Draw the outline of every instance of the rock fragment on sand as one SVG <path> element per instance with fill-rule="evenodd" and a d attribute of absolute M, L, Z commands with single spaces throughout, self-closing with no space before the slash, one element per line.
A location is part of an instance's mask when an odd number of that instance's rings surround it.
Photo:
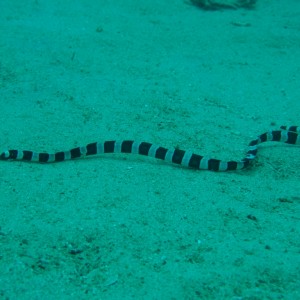
<path fill-rule="evenodd" d="M 211 10 L 230 9 L 236 9 L 243 8 L 250 9 L 254 8 L 255 4 L 256 4 L 256 0 L 190 0 L 192 4 L 193 4 L 207 10 Z"/>

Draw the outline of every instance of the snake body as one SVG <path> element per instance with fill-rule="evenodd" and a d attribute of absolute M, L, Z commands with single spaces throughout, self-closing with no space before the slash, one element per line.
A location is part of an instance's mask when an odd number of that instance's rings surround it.
<path fill-rule="evenodd" d="M 280 142 L 295 145 L 300 145 L 300 127 L 294 126 L 281 126 L 279 130 L 274 130 L 261 134 L 254 140 L 249 143 L 248 150 L 244 158 L 240 160 L 232 161 L 224 161 L 217 159 L 204 157 L 204 156 L 187 151 L 178 149 L 169 149 L 147 142 L 140 142 L 132 140 L 108 141 L 91 143 L 85 146 L 77 147 L 66 151 L 62 151 L 54 153 L 43 153 L 26 150 L 6 150 L 0 154 L 0 160 L 14 160 L 43 163 L 52 163 L 106 153 L 128 153 L 142 155 L 151 157 L 187 167 L 200 170 L 223 171 L 241 170 L 249 166 L 255 158 L 257 154 L 259 144 L 266 142 Z"/>

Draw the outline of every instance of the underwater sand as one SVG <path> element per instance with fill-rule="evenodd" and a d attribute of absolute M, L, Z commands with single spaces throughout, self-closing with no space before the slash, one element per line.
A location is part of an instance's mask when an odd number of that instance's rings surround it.
<path fill-rule="evenodd" d="M 300 2 L 296 0 L 260 0 L 254 10 L 203 11 L 183 0 L 111 1 L 74 0 L 30 1 L 1 1 L 0 8 L 0 33 L 1 149 L 24 149 L 49 152 L 63 150 L 92 142 L 116 139 L 134 139 L 152 142 L 166 147 L 177 146 L 207 156 L 226 160 L 243 158 L 249 142 L 268 129 L 278 129 L 280 125 L 300 125 L 300 22 Z M 221 173 L 186 169 L 147 157 L 131 155 L 110 155 L 46 165 L 20 162 L 0 162 L 0 299 L 231 299 L 236 300 L 277 299 L 300 299 L 300 173 L 299 146 L 269 143 L 260 147 L 257 160 L 249 170 Z"/>

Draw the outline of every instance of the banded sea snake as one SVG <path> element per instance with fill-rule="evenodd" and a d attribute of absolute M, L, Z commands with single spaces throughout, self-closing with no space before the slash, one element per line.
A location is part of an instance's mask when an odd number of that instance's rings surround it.
<path fill-rule="evenodd" d="M 264 133 L 260 135 L 254 140 L 249 143 L 248 150 L 245 157 L 239 161 L 224 161 L 217 159 L 209 158 L 187 151 L 176 149 L 169 149 L 146 142 L 139 142 L 131 140 L 111 141 L 106 141 L 102 143 L 96 142 L 81 147 L 77 147 L 70 150 L 53 153 L 41 153 L 25 150 L 6 150 L 0 154 L 0 160 L 16 160 L 43 163 L 48 163 L 59 162 L 92 155 L 96 155 L 106 153 L 126 153 L 137 154 L 151 157 L 187 167 L 200 170 L 224 171 L 237 170 L 243 169 L 249 166 L 251 162 L 255 159 L 258 149 L 258 145 L 265 142 L 280 142 L 295 145 L 300 145 L 300 127 L 294 126 L 281 126 L 279 130 L 275 130 Z"/>

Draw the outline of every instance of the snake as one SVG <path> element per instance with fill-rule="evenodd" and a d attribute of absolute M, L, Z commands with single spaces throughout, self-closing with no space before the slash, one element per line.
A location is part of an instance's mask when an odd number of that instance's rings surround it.
<path fill-rule="evenodd" d="M 225 161 L 196 154 L 188 150 L 187 151 L 176 148 L 167 148 L 147 142 L 141 142 L 133 140 L 110 140 L 102 142 L 96 142 L 92 143 L 65 151 L 61 151 L 53 153 L 41 152 L 36 152 L 28 150 L 5 150 L 0 155 L 0 160 L 22 161 L 42 163 L 50 163 L 61 162 L 78 158 L 109 153 L 121 153 L 142 155 L 147 156 L 185 167 L 199 170 L 222 171 L 232 171 L 244 169 L 251 165 L 257 155 L 258 147 L 261 143 L 270 142 L 279 142 L 294 145 L 300 145 L 300 126 L 281 126 L 279 130 L 271 130 L 260 135 L 249 143 L 245 157 L 241 160 Z"/>

